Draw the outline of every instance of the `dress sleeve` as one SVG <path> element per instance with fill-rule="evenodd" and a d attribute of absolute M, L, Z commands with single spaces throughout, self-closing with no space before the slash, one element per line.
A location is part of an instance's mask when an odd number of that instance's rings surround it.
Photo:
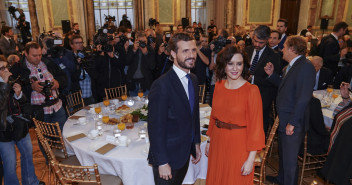
<path fill-rule="evenodd" d="M 247 117 L 248 121 L 247 130 L 247 151 L 259 151 L 263 148 L 265 147 L 265 139 L 263 127 L 263 118 L 262 101 L 260 93 L 258 87 L 253 85 L 250 89 L 247 106 L 248 108 Z"/>

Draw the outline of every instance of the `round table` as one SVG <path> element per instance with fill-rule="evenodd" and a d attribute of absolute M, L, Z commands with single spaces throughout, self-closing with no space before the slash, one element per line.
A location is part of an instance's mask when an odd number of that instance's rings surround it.
<path fill-rule="evenodd" d="M 87 110 L 83 109 L 74 114 L 74 116 L 85 116 L 87 119 L 87 124 L 83 125 L 77 124 L 77 120 L 73 119 L 68 119 L 63 128 L 63 135 L 67 150 L 70 155 L 75 154 L 80 162 L 82 166 L 90 166 L 96 163 L 99 167 L 99 172 L 102 174 L 109 174 L 119 176 L 125 185 L 154 185 L 154 182 L 152 168 L 148 163 L 147 159 L 149 147 L 149 143 L 144 139 L 139 139 L 138 134 L 138 128 L 144 125 L 144 121 L 137 122 L 132 130 L 127 129 L 122 132 L 122 134 L 128 137 L 131 141 L 127 147 L 118 146 L 108 152 L 104 155 L 95 152 L 95 150 L 108 143 L 106 140 L 107 136 L 113 136 L 113 131 L 116 127 L 116 125 L 104 125 L 103 128 L 104 131 L 102 135 L 93 140 L 86 137 L 70 142 L 65 138 L 81 133 L 88 134 L 90 130 L 95 129 L 95 123 L 93 115 Z M 190 165 L 186 176 L 183 183 L 186 184 L 194 184 L 197 179 L 205 179 L 206 177 L 208 159 L 204 154 L 206 142 L 202 142 L 201 145 L 202 154 L 201 161 L 195 165 L 190 162 Z M 140 102 L 136 101 L 137 102 L 134 107 L 140 106 Z M 203 118 L 202 123 L 207 122 Z M 117 114 L 116 117 L 120 117 Z"/>

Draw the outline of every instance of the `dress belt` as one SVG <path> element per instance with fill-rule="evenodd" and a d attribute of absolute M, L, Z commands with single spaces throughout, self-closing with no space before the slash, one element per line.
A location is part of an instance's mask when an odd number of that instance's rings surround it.
<path fill-rule="evenodd" d="M 238 126 L 240 125 L 226 123 L 216 119 L 215 121 L 215 125 L 219 128 L 222 128 L 230 130 L 235 129 L 242 129 L 247 127 L 245 126 Z"/>

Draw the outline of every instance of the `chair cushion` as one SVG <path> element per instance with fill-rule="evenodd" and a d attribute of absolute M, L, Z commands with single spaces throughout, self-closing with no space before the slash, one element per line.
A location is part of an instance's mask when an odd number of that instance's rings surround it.
<path fill-rule="evenodd" d="M 260 152 L 256 154 L 255 161 L 253 162 L 257 163 L 261 163 L 263 159 L 265 151 L 266 150 L 264 150 L 260 151 Z"/>

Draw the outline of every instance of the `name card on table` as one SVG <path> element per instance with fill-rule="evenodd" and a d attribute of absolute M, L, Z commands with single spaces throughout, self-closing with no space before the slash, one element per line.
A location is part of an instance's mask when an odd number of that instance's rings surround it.
<path fill-rule="evenodd" d="M 108 135 L 107 137 L 106 135 L 106 141 L 110 143 L 115 143 L 115 137 L 113 136 Z"/>

